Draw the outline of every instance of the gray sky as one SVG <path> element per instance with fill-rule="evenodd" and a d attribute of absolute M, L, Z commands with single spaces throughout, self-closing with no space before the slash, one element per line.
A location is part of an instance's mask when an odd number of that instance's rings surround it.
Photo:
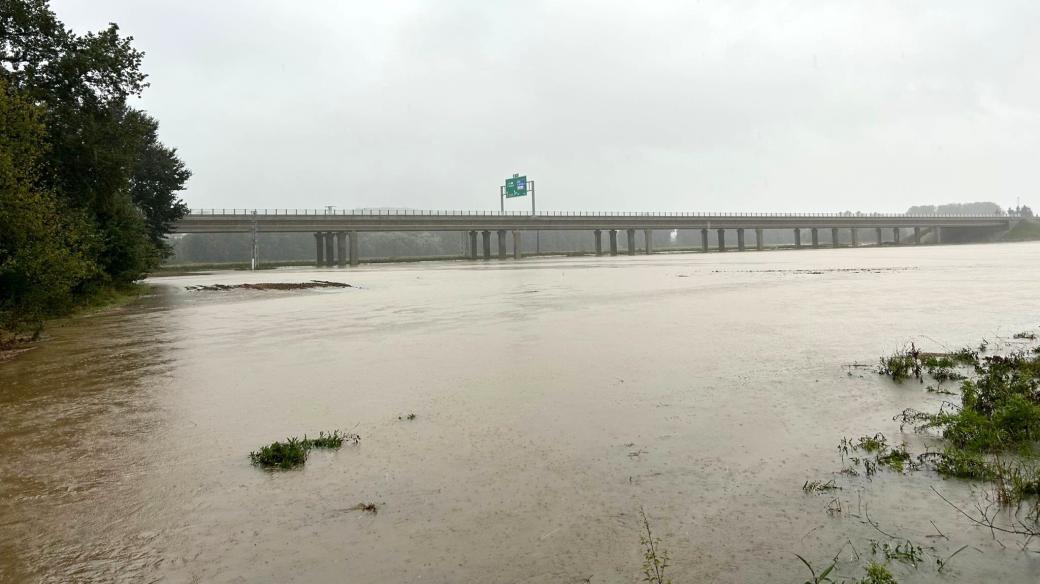
<path fill-rule="evenodd" d="M 1036 203 L 1040 148 L 1040 2 L 938 0 L 622 2 L 457 1 L 54 0 L 51 5 L 66 24 L 81 33 L 116 21 L 146 54 L 144 67 L 152 82 L 140 104 L 160 120 L 162 139 L 177 148 L 194 173 L 183 198 L 193 207 L 390 207 L 498 209 L 498 185 L 513 172 L 527 173 L 537 184 L 540 210 L 903 210 L 911 204 L 984 201 Z M 506 208 L 523 209 L 530 203 L 517 199 Z"/>

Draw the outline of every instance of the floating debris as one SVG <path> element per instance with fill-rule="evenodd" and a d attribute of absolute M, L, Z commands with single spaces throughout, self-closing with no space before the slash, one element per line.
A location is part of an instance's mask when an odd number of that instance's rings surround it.
<path fill-rule="evenodd" d="M 184 286 L 187 291 L 228 291 L 237 289 L 260 290 L 264 291 L 271 290 L 297 290 L 315 288 L 353 288 L 354 286 L 346 283 L 320 280 L 311 280 L 313 281 L 298 283 L 248 283 L 231 285 L 221 284 Z"/>

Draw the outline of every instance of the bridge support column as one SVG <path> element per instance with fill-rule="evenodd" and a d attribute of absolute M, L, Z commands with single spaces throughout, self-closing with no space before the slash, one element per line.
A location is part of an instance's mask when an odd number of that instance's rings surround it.
<path fill-rule="evenodd" d="M 764 247 L 763 232 L 763 228 L 755 228 L 756 244 L 756 248 L 758 251 L 762 251 Z"/>
<path fill-rule="evenodd" d="M 315 232 L 314 234 L 316 245 L 316 266 L 320 267 L 324 265 L 324 233 L 320 232 Z"/>
<path fill-rule="evenodd" d="M 628 255 L 635 255 L 636 251 L 635 238 L 635 229 L 627 229 L 626 232 L 627 239 Z"/>
<path fill-rule="evenodd" d="M 347 264 L 347 243 L 346 232 L 341 231 L 336 233 L 337 253 L 337 267 L 345 267 Z"/>
<path fill-rule="evenodd" d="M 876 228 L 876 233 L 877 245 L 882 247 L 883 243 L 883 233 L 882 228 L 878 227 L 880 228 Z"/>
<path fill-rule="evenodd" d="M 800 248 L 802 244 L 801 243 L 801 232 L 800 228 L 795 228 L 794 230 L 795 246 L 796 248 Z"/>
<path fill-rule="evenodd" d="M 858 233 L 856 228 L 850 228 L 850 243 L 851 247 L 858 247 Z"/>
<path fill-rule="evenodd" d="M 325 266 L 331 266 L 335 265 L 334 250 L 334 232 L 327 232 L 324 234 L 325 248 Z"/>
<path fill-rule="evenodd" d="M 737 243 L 739 251 L 745 251 L 745 245 L 744 228 L 737 228 Z"/>
<path fill-rule="evenodd" d="M 645 252 L 648 256 L 653 253 L 653 230 L 649 229 L 644 229 Z"/>
<path fill-rule="evenodd" d="M 709 249 L 708 236 L 708 229 L 701 229 L 702 248 L 702 252 L 706 253 Z"/>
<path fill-rule="evenodd" d="M 359 233 L 356 231 L 348 231 L 349 245 L 349 262 L 350 266 L 358 266 L 360 262 L 359 258 L 360 254 L 359 243 Z"/>
<path fill-rule="evenodd" d="M 612 228 L 609 232 L 609 251 L 611 256 L 614 256 L 618 255 L 618 230 Z"/>
<path fill-rule="evenodd" d="M 468 255 L 469 259 L 475 259 L 478 257 L 477 236 L 477 231 L 468 231 L 469 242 L 469 246 Z"/>
<path fill-rule="evenodd" d="M 498 230 L 497 235 L 498 259 L 505 259 L 506 255 L 506 230 Z"/>
<path fill-rule="evenodd" d="M 893 240 L 896 245 L 900 244 L 900 228 L 896 227 L 894 228 L 893 229 Z"/>
<path fill-rule="evenodd" d="M 811 242 L 813 248 L 819 248 L 819 239 L 818 228 L 811 228 Z"/>
<path fill-rule="evenodd" d="M 920 245 L 921 241 L 921 228 L 916 226 L 915 225 L 913 234 L 914 240 L 914 244 L 916 245 Z"/>
<path fill-rule="evenodd" d="M 602 230 L 597 229 L 594 230 L 595 246 L 595 254 L 598 256 L 602 255 L 603 252 L 602 247 Z"/>
<path fill-rule="evenodd" d="M 839 232 L 838 228 L 832 228 L 831 231 L 832 247 L 836 248 L 839 247 Z"/>
<path fill-rule="evenodd" d="M 486 230 L 482 232 L 482 244 L 483 258 L 488 261 L 491 257 L 491 231 Z"/>
<path fill-rule="evenodd" d="M 513 244 L 513 255 L 514 259 L 518 260 L 522 258 L 522 232 L 519 230 L 512 230 Z"/>
<path fill-rule="evenodd" d="M 725 229 L 717 229 L 718 241 L 718 251 L 722 252 L 726 251 L 725 244 Z"/>
<path fill-rule="evenodd" d="M 940 244 L 942 243 L 942 229 L 944 229 L 940 226 L 936 226 L 935 228 L 934 226 L 935 239 L 935 243 Z"/>

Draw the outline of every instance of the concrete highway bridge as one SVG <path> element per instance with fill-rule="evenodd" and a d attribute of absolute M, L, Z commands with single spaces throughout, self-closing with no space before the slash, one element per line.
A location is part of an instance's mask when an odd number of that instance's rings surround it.
<path fill-rule="evenodd" d="M 533 215 L 525 212 L 470 211 L 251 209 L 196 209 L 174 225 L 173 233 L 252 233 L 254 237 L 253 255 L 256 260 L 256 234 L 272 232 L 307 232 L 315 234 L 316 265 L 359 265 L 359 239 L 364 232 L 435 231 L 469 232 L 468 257 L 492 259 L 492 232 L 497 235 L 496 258 L 521 258 L 523 232 L 556 230 L 587 231 L 594 237 L 596 255 L 619 253 L 619 234 L 624 234 L 624 253 L 636 254 L 636 232 L 644 232 L 642 253 L 653 253 L 652 235 L 655 230 L 701 230 L 702 251 L 709 251 L 709 231 L 716 230 L 719 251 L 726 251 L 726 232 L 734 232 L 737 250 L 764 249 L 763 230 L 793 230 L 795 248 L 803 247 L 803 236 L 808 235 L 806 246 L 820 247 L 819 230 L 831 230 L 831 244 L 837 248 L 839 230 L 849 230 L 849 246 L 857 247 L 871 239 L 876 246 L 885 243 L 885 233 L 891 233 L 891 244 L 932 242 L 942 244 L 944 230 L 970 230 L 985 234 L 1009 230 L 1016 219 L 1005 216 L 919 215 L 864 213 L 725 213 L 693 212 L 545 212 Z M 507 254 L 507 239 L 512 236 L 512 254 Z M 748 245 L 747 233 L 754 233 L 754 244 Z"/>

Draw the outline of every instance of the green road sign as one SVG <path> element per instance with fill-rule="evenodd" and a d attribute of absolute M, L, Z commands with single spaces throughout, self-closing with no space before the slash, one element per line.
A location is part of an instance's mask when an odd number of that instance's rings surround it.
<path fill-rule="evenodd" d="M 527 195 L 528 190 L 527 177 L 515 175 L 511 178 L 507 178 L 505 182 L 505 197 L 507 198 L 522 197 Z"/>

